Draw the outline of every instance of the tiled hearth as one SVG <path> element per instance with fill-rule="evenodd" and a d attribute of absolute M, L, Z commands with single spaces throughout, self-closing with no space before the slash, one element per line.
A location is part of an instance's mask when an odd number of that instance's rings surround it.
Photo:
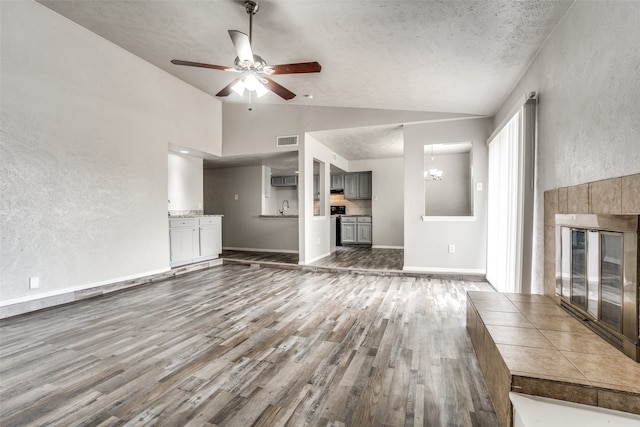
<path fill-rule="evenodd" d="M 615 348 L 561 308 L 556 297 L 556 214 L 640 215 L 640 174 L 627 176 L 545 191 L 544 196 L 544 295 L 530 295 L 474 292 L 468 294 L 467 327 L 498 417 L 503 426 L 512 426 L 512 407 L 509 398 L 510 391 L 640 414 L 640 365 Z"/>
<path fill-rule="evenodd" d="M 480 292 L 468 292 L 467 307 L 467 327 L 497 415 L 502 426 L 512 426 L 512 411 L 509 396 L 510 391 L 640 414 L 640 365 L 614 348 L 545 296 Z"/>

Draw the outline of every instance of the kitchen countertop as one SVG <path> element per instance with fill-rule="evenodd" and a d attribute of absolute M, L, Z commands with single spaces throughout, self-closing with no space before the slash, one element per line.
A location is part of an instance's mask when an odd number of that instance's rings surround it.
<path fill-rule="evenodd" d="M 224 217 L 224 215 L 220 214 L 195 214 L 192 214 L 188 215 L 171 215 L 167 218 L 172 219 L 189 218 L 210 217 Z"/>
<path fill-rule="evenodd" d="M 259 218 L 297 218 L 300 216 L 296 214 L 294 215 L 259 215 Z"/>

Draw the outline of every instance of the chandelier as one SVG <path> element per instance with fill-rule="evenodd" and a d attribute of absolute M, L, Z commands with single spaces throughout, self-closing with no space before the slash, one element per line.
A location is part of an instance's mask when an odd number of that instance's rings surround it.
<path fill-rule="evenodd" d="M 432 169 L 425 170 L 424 173 L 424 179 L 428 181 L 441 181 L 442 179 L 443 171 L 436 168 L 430 168 Z M 434 156 L 433 145 L 431 145 L 431 151 L 430 158 L 433 163 L 434 160 Z"/>

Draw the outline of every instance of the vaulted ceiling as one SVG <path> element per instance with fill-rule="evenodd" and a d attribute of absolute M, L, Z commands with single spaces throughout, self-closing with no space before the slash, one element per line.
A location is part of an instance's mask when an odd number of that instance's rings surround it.
<path fill-rule="evenodd" d="M 571 5 L 573 1 L 505 0 L 380 1 L 339 0 L 271 0 L 258 2 L 260 7 L 253 21 L 253 50 L 271 64 L 317 61 L 322 65 L 322 72 L 313 74 L 275 75 L 273 79 L 298 95 L 291 100 L 285 101 L 270 92 L 255 103 L 284 104 L 444 112 L 492 116 L 497 111 L 553 30 Z M 214 96 L 236 76 L 231 72 L 174 65 L 169 61 L 177 59 L 228 66 L 232 66 L 236 55 L 227 30 L 234 29 L 249 33 L 249 17 L 241 0 L 192 1 L 188 0 L 139 0 L 131 1 L 39 0 L 42 4 L 184 81 Z M 223 102 L 247 102 L 233 92 L 227 98 L 218 98 Z M 398 131 L 386 129 L 387 134 L 396 135 Z M 355 131 L 346 138 L 357 139 Z"/>

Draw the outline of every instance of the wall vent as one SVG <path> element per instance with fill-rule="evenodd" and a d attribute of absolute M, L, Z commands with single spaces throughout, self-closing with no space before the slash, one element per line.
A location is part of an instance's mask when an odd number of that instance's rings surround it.
<path fill-rule="evenodd" d="M 293 135 L 289 136 L 278 136 L 277 139 L 277 147 L 284 147 L 297 146 L 298 144 L 298 135 Z"/>

